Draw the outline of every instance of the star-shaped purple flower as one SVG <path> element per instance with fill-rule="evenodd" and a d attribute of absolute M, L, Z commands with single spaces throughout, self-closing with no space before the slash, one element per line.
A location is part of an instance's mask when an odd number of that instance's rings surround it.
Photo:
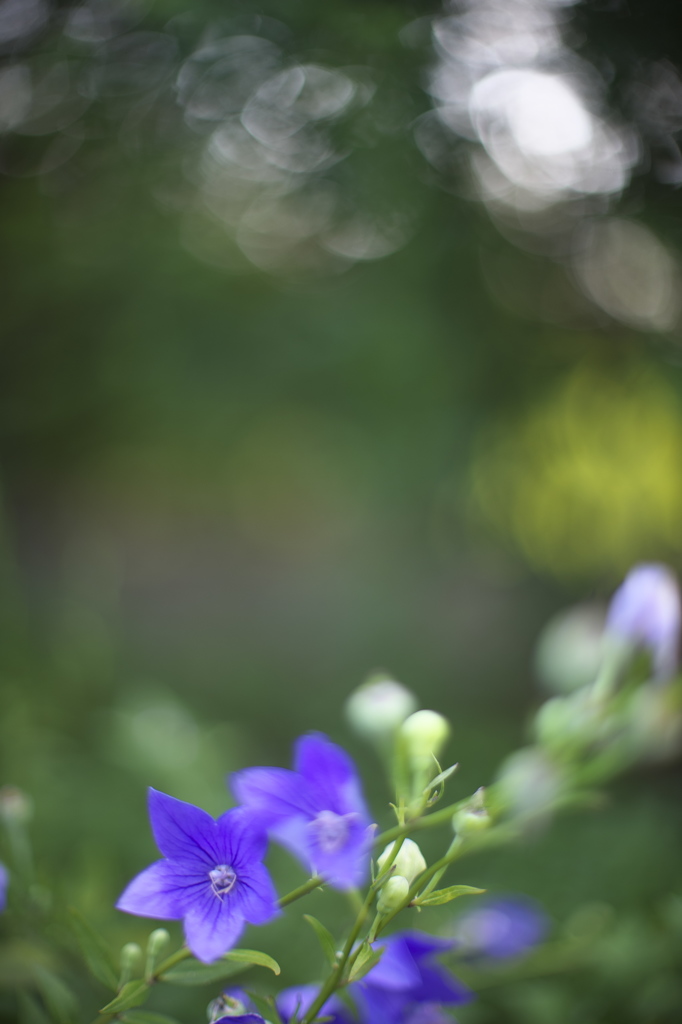
<path fill-rule="evenodd" d="M 381 959 L 362 981 L 350 987 L 360 1010 L 362 1019 L 369 1024 L 409 1024 L 413 1021 L 436 1022 L 442 1019 L 441 1004 L 454 1005 L 470 1001 L 474 996 L 455 976 L 434 961 L 437 954 L 450 950 L 456 945 L 453 941 L 414 931 L 393 934 L 387 940 L 375 942 L 374 949 L 384 949 Z"/>
<path fill-rule="evenodd" d="M 215 960 L 236 944 L 246 921 L 257 925 L 267 923 L 277 912 L 277 897 L 269 874 L 261 862 L 266 849 L 266 837 L 249 812 L 241 808 L 229 810 L 216 820 L 199 808 L 151 789 L 149 793 L 149 810 L 152 829 L 157 845 L 165 859 L 156 862 L 139 874 L 127 887 L 116 904 L 118 909 L 140 916 L 164 919 L 183 919 L 187 944 L 194 955 L 205 963 Z"/>
<path fill-rule="evenodd" d="M 334 887 L 345 890 L 362 884 L 368 873 L 373 832 L 355 766 L 346 752 L 319 733 L 300 737 L 295 746 L 294 770 L 262 767 L 247 769 L 232 776 L 232 788 L 239 801 L 259 815 L 269 834 L 289 849 L 314 873 L 321 875 Z"/>
<path fill-rule="evenodd" d="M 320 990 L 320 984 L 309 984 L 286 989 L 276 996 L 276 1005 L 283 1024 L 288 1024 L 292 1018 L 301 1019 L 309 1009 Z M 338 995 L 332 995 L 323 1005 L 319 1012 L 318 1016 L 327 1018 L 330 1024 L 355 1024 L 353 1016 Z"/>

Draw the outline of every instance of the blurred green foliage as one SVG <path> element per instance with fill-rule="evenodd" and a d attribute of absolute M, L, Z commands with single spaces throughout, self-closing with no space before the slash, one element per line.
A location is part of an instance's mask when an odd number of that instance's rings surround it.
<path fill-rule="evenodd" d="M 182 150 L 126 151 L 112 116 L 62 175 L 0 181 L 3 295 L 0 355 L 0 461 L 4 505 L 0 602 L 0 781 L 21 786 L 35 801 L 34 839 L 39 885 L 50 883 L 60 910 L 74 904 L 117 945 L 144 940 L 151 926 L 111 909 L 122 886 L 154 854 L 144 806 L 148 784 L 219 813 L 228 803 L 224 774 L 249 764 L 286 764 L 295 735 L 322 728 L 359 758 L 376 816 L 387 825 L 387 793 L 375 761 L 346 732 L 340 718 L 344 697 L 371 669 L 385 665 L 454 723 L 450 754 L 462 764 L 455 784 L 464 794 L 489 780 L 502 757 L 522 742 L 528 709 L 538 699 L 530 667 L 534 637 L 555 609 L 585 595 L 605 596 L 631 561 L 661 557 L 680 567 L 682 495 L 682 400 L 677 339 L 653 340 L 613 323 L 570 330 L 493 300 L 481 267 L 499 257 L 532 290 L 552 272 L 551 261 L 514 250 L 472 201 L 438 188 L 405 129 L 427 105 L 418 83 L 423 54 L 399 43 L 406 23 L 436 13 L 435 4 L 339 1 L 329 5 L 268 3 L 266 13 L 287 23 L 296 56 L 374 69 L 386 119 L 395 125 L 354 151 L 350 185 L 374 204 L 390 196 L 418 211 L 414 236 L 402 251 L 329 277 L 272 277 L 245 264 L 235 273 L 197 261 L 182 244 L 178 216 L 151 198 L 164 177 L 177 178 Z M 672 1022 L 680 1012 L 680 767 L 653 768 L 619 784 L 608 807 L 559 821 L 532 843 L 467 863 L 466 883 L 532 895 L 546 906 L 560 936 L 596 914 L 594 950 L 572 970 L 492 983 L 458 1018 L 468 1022 Z M 578 12 L 591 50 L 617 60 L 661 45 L 653 17 L 587 4 Z M 56 937 L 36 930 L 24 940 L 44 967 L 67 979 L 95 1015 L 103 993 L 84 980 L 75 945 L 60 924 Z M 322 969 L 314 937 L 302 924 L 293 950 L 286 921 L 278 920 L 261 940 L 293 981 L 307 981 Z M 677 199 L 642 176 L 625 199 L 680 240 Z M 204 996 L 179 988 L 159 1011 L 203 1020 Z M 301 881 L 300 870 L 276 849 L 269 857 L 282 892 Z M 187 6 L 176 1 L 155 4 L 148 18 L 156 29 Z M 224 15 L 224 4 L 201 3 L 192 10 L 195 21 Z M 20 1007 L 25 1024 L 46 1019 L 39 1001 Z M 0 965 L 0 978 L 15 978 L 21 950 Z M 15 1020 L 15 998 L 1 993 L 0 1017 Z M 347 910 L 338 895 L 327 898 L 341 923 Z M 319 913 L 317 893 L 300 912 Z M 49 953 L 52 938 L 73 953 Z"/>

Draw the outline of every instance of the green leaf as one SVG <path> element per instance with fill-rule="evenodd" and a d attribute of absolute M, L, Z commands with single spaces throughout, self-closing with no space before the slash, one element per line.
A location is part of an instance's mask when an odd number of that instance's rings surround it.
<path fill-rule="evenodd" d="M 148 1011 L 133 1009 L 120 1016 L 120 1019 L 128 1024 L 179 1024 L 176 1019 L 159 1013 Z"/>
<path fill-rule="evenodd" d="M 224 955 L 226 958 L 233 961 L 249 965 L 261 966 L 269 969 L 276 975 L 281 974 L 281 969 L 276 960 L 263 952 L 245 949 L 234 949 Z"/>
<path fill-rule="evenodd" d="M 455 763 L 455 764 L 440 772 L 437 776 L 433 778 L 424 790 L 424 795 L 428 796 L 430 792 L 437 789 L 445 783 L 450 776 L 459 769 L 459 763 Z"/>
<path fill-rule="evenodd" d="M 70 922 L 73 931 L 77 939 L 87 965 L 92 974 L 103 984 L 115 991 L 118 986 L 118 977 L 114 957 L 106 942 L 94 930 L 75 908 L 69 908 Z"/>
<path fill-rule="evenodd" d="M 432 906 L 444 904 L 464 895 L 473 895 L 485 893 L 487 890 L 465 885 L 455 885 L 432 892 L 423 898 L 419 898 L 414 901 L 414 905 L 421 906 Z"/>
<path fill-rule="evenodd" d="M 356 981 L 365 976 L 379 961 L 384 949 L 374 950 L 366 940 L 362 944 L 349 972 L 348 981 L 351 982 Z"/>
<path fill-rule="evenodd" d="M 247 994 L 262 1017 L 273 1024 L 282 1024 L 281 1018 L 276 1006 L 275 999 L 271 996 L 266 997 L 249 991 Z"/>
<path fill-rule="evenodd" d="M 208 965 L 192 958 L 183 961 L 160 975 L 160 980 L 174 984 L 188 986 L 193 986 L 211 983 L 231 976 L 251 966 L 261 966 L 269 968 L 276 974 L 280 974 L 280 968 L 277 962 L 266 954 L 259 951 L 236 949 L 229 952 L 217 961 Z"/>
<path fill-rule="evenodd" d="M 150 993 L 150 988 L 147 984 L 144 979 L 138 979 L 127 982 L 115 998 L 101 1009 L 100 1013 L 116 1013 L 136 1007 L 144 1003 L 147 999 Z"/>
<path fill-rule="evenodd" d="M 69 988 L 57 977 L 42 966 L 34 965 L 32 971 L 34 979 L 51 1017 L 60 1024 L 72 1024 L 77 1018 L 77 1000 Z"/>
<path fill-rule="evenodd" d="M 336 952 L 333 937 L 330 932 L 321 922 L 311 915 L 302 915 L 306 921 L 313 929 L 318 939 L 324 953 L 331 967 L 336 963 Z"/>

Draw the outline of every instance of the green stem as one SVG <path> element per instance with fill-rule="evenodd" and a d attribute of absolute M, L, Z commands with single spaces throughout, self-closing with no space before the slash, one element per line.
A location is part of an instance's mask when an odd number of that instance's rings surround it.
<path fill-rule="evenodd" d="M 324 880 L 321 876 L 316 875 L 298 887 L 279 899 L 278 905 L 281 909 L 287 906 L 318 888 L 323 884 Z"/>
<path fill-rule="evenodd" d="M 423 817 L 414 819 L 403 825 L 398 825 L 379 834 L 374 841 L 375 847 L 386 845 L 392 840 L 407 836 L 413 832 L 433 827 L 448 821 L 456 811 L 467 805 L 471 798 L 468 797 Z"/>

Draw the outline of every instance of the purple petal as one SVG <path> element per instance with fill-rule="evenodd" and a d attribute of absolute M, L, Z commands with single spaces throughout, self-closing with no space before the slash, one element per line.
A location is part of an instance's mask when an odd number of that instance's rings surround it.
<path fill-rule="evenodd" d="M 216 822 L 217 840 L 221 862 L 229 864 L 238 872 L 243 867 L 262 860 L 265 855 L 267 847 L 267 835 L 262 816 L 244 807 L 228 810 Z"/>
<path fill-rule="evenodd" d="M 657 675 L 666 678 L 674 674 L 676 668 L 681 620 L 680 596 L 675 576 L 666 566 L 658 564 L 641 564 L 632 569 L 611 600 L 607 617 L 607 630 L 632 642 L 649 648 L 652 652 Z"/>
<path fill-rule="evenodd" d="M 0 913 L 5 909 L 7 900 L 7 890 L 9 882 L 9 873 L 4 864 L 0 861 Z"/>
<path fill-rule="evenodd" d="M 218 1019 L 214 1024 L 266 1024 L 263 1017 L 255 1013 L 248 1013 L 246 1014 L 237 1016 L 231 1015 L 224 1017 Z"/>
<path fill-rule="evenodd" d="M 452 939 L 443 938 L 416 931 L 406 931 L 400 934 L 401 941 L 404 941 L 413 957 L 418 961 L 427 956 L 432 956 L 452 950 L 456 944 Z"/>
<path fill-rule="evenodd" d="M 261 863 L 255 863 L 238 873 L 238 882 L 235 888 L 235 908 L 251 923 L 257 925 L 265 924 L 280 913 L 277 904 L 277 895 L 267 869 Z"/>
<path fill-rule="evenodd" d="M 215 961 L 236 944 L 244 926 L 244 920 L 242 916 L 231 911 L 229 905 L 210 894 L 194 901 L 184 918 L 185 937 L 188 946 L 196 958 L 207 963 Z"/>
<path fill-rule="evenodd" d="M 246 769 L 231 776 L 231 787 L 237 799 L 246 806 L 268 815 L 270 824 L 292 816 L 314 816 L 317 810 L 309 795 L 308 787 L 298 774 L 287 769 L 263 767 Z"/>
<path fill-rule="evenodd" d="M 402 935 L 390 936 L 386 941 L 373 944 L 374 949 L 383 949 L 382 956 L 377 965 L 371 969 L 364 980 L 366 985 L 389 991 L 407 992 L 418 987 L 421 983 L 421 972 Z"/>
<path fill-rule="evenodd" d="M 548 930 L 549 924 L 547 916 L 536 902 L 520 897 L 510 897 L 490 901 L 465 914 L 457 923 L 456 934 L 466 955 L 500 958 L 518 956 L 542 941 Z"/>
<path fill-rule="evenodd" d="M 199 860 L 212 866 L 219 862 L 216 838 L 216 822 L 208 813 L 195 806 L 150 788 L 148 801 L 151 824 L 155 840 L 160 851 L 168 858 L 183 861 Z"/>
<path fill-rule="evenodd" d="M 409 1005 L 409 997 L 403 993 L 386 989 L 374 988 L 361 982 L 351 986 L 352 993 L 360 1011 L 360 1019 L 367 1024 L 402 1024 L 406 1009 Z"/>
<path fill-rule="evenodd" d="M 196 890 L 197 875 L 189 874 L 179 865 L 173 864 L 166 860 L 156 862 L 136 876 L 125 889 L 116 904 L 117 909 L 139 916 L 164 919 L 178 919 L 182 917 Z"/>
<path fill-rule="evenodd" d="M 320 817 L 307 825 L 309 860 L 314 871 L 322 876 L 333 886 L 340 889 L 354 888 L 363 884 L 369 874 L 370 854 L 374 833 L 357 814 L 339 816 L 339 828 L 346 830 L 345 836 L 342 830 L 334 843 L 325 840 L 324 830 L 319 830 Z"/>
<path fill-rule="evenodd" d="M 422 981 L 420 986 L 411 993 L 412 999 L 416 1002 L 436 1002 L 450 1004 L 458 1004 L 467 1002 L 474 998 L 473 993 L 458 979 L 444 968 L 439 966 L 421 968 Z"/>
<path fill-rule="evenodd" d="M 276 997 L 276 1003 L 279 1014 L 284 1024 L 286 1024 L 295 1014 L 299 1020 L 301 1015 L 306 1013 L 320 990 L 320 985 L 311 984 L 289 988 L 283 991 Z M 320 1011 L 318 1016 L 332 1017 L 330 1024 L 351 1024 L 353 1018 L 338 996 L 334 995 L 326 1001 Z"/>
<path fill-rule="evenodd" d="M 356 768 L 350 756 L 340 747 L 328 740 L 324 735 L 316 733 L 301 737 L 295 745 L 295 768 L 303 777 L 309 785 L 318 810 L 331 810 L 338 814 L 358 813 L 362 818 L 366 826 L 370 823 L 369 815 L 364 801 Z"/>

